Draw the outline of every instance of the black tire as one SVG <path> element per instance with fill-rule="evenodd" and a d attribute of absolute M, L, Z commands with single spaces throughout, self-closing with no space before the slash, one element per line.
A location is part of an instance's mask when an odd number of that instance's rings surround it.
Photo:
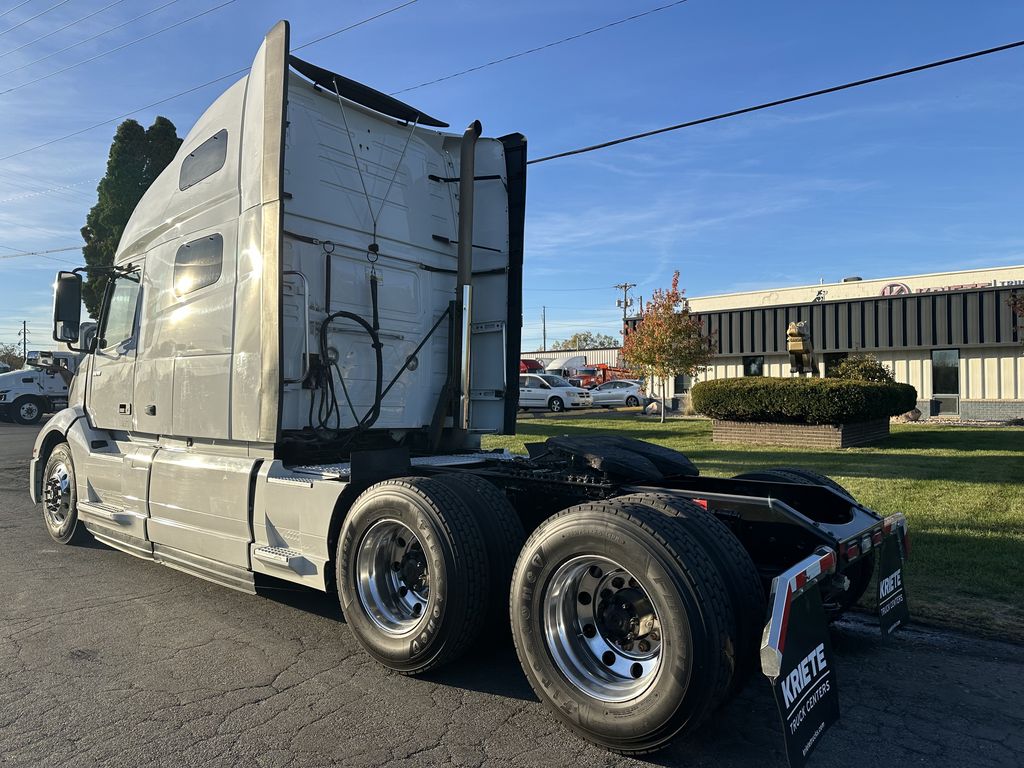
<path fill-rule="evenodd" d="M 15 423 L 23 425 L 32 425 L 37 424 L 41 421 L 45 408 L 45 404 L 40 398 L 33 396 L 21 396 L 15 400 L 11 406 L 10 414 Z"/>
<path fill-rule="evenodd" d="M 736 479 L 771 480 L 776 480 L 801 484 L 820 485 L 831 488 L 855 501 L 853 495 L 839 483 L 826 476 L 807 469 L 792 467 L 780 467 L 763 470 L 757 470 L 736 476 Z"/>
<path fill-rule="evenodd" d="M 639 400 L 634 396 L 630 396 L 626 398 L 625 405 L 628 407 L 635 407 L 639 405 Z"/>
<path fill-rule="evenodd" d="M 517 558 L 526 538 L 524 527 L 515 509 L 503 492 L 490 482 L 478 476 L 466 473 L 437 475 L 435 479 L 457 494 L 472 511 L 483 536 L 489 569 L 489 582 L 490 586 L 488 615 L 486 628 L 495 634 L 507 637 L 510 631 L 508 617 L 508 598 L 512 576 Z"/>
<path fill-rule="evenodd" d="M 565 726 L 593 744 L 624 754 L 642 754 L 665 747 L 672 739 L 699 726 L 722 701 L 730 681 L 733 661 L 727 657 L 728 635 L 733 619 L 729 597 L 714 564 L 698 540 L 680 522 L 648 507 L 611 501 L 576 505 L 546 520 L 529 538 L 520 555 L 513 578 L 511 614 L 513 635 L 520 661 L 533 690 Z M 595 573 L 586 564 L 588 558 L 612 561 L 628 571 L 630 592 L 637 585 L 653 605 L 656 616 L 657 638 L 653 632 L 646 637 L 660 644 L 659 657 L 636 695 L 628 691 L 624 700 L 601 700 L 572 679 L 553 658 L 553 648 L 588 642 L 578 638 L 593 637 L 594 626 L 584 624 L 581 634 L 570 631 L 573 626 L 546 618 L 548 611 L 590 605 L 594 600 L 557 587 L 562 574 L 582 567 L 580 580 Z M 567 633 L 552 632 L 556 639 L 549 643 L 546 628 L 568 626 Z M 620 591 L 606 598 L 602 589 L 602 606 L 607 599 L 617 603 Z"/>
<path fill-rule="evenodd" d="M 652 493 L 635 494 L 617 498 L 621 502 L 642 504 L 674 517 L 698 540 L 718 567 L 720 577 L 727 589 L 734 613 L 733 643 L 735 650 L 735 669 L 727 696 L 730 698 L 741 692 L 759 665 L 759 649 L 766 616 L 766 598 L 761 577 L 749 554 L 728 527 L 713 514 L 688 499 L 668 493 Z"/>
<path fill-rule="evenodd" d="M 834 620 L 858 603 L 869 585 L 875 568 L 875 552 L 871 551 L 867 555 L 848 567 L 844 573 L 851 582 L 846 590 L 824 601 L 825 610 L 830 620 Z M 781 467 L 754 471 L 737 475 L 735 479 L 778 481 L 806 485 L 820 485 L 832 488 L 855 502 L 855 497 L 840 484 L 828 477 L 807 469 L 790 467 Z"/>
<path fill-rule="evenodd" d="M 804 478 L 812 484 L 825 486 L 833 489 L 855 501 L 855 497 L 845 488 L 837 482 L 829 477 L 813 471 L 802 468 L 794 467 L 783 467 L 777 469 Z"/>
<path fill-rule="evenodd" d="M 561 398 L 556 396 L 551 398 L 548 403 L 548 407 L 551 412 L 559 413 L 565 411 L 564 404 Z"/>
<path fill-rule="evenodd" d="M 43 513 L 44 523 L 51 538 L 61 544 L 79 544 L 88 540 L 89 536 L 84 525 L 79 522 L 77 512 L 77 494 L 76 479 L 71 451 L 67 443 L 59 443 L 53 449 L 47 461 L 43 476 Z"/>
<path fill-rule="evenodd" d="M 373 485 L 356 498 L 341 527 L 336 558 L 336 577 L 342 611 L 356 639 L 377 662 L 404 674 L 418 674 L 459 658 L 479 636 L 487 614 L 487 597 L 489 592 L 487 559 L 483 537 L 472 509 L 444 484 L 429 478 L 414 477 L 387 480 Z M 401 602 L 390 630 L 384 627 L 389 622 L 356 568 L 368 566 L 368 572 L 380 579 L 373 584 L 394 580 L 395 592 L 388 595 Z M 411 603 L 424 591 L 396 584 L 405 578 L 407 565 L 414 576 L 418 566 L 425 566 L 426 595 L 420 604 L 421 610 L 403 612 L 407 607 L 406 596 L 412 591 Z M 401 563 L 403 576 L 390 578 L 392 569 L 372 566 L 390 559 L 386 546 L 399 547 L 399 541 L 406 552 Z M 423 585 L 423 567 L 419 567 L 419 579 L 412 583 Z M 397 528 L 389 540 L 388 527 Z M 371 604 L 379 610 L 371 616 Z"/>

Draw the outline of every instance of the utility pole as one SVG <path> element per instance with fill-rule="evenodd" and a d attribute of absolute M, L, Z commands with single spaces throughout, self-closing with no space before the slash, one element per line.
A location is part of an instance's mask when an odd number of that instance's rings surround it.
<path fill-rule="evenodd" d="M 22 353 L 23 361 L 27 361 L 27 339 L 28 335 L 27 328 L 27 321 L 23 321 L 22 326 L 22 330 L 18 333 L 22 340 Z"/>
<path fill-rule="evenodd" d="M 546 352 L 546 306 L 542 306 L 542 350 Z"/>
<path fill-rule="evenodd" d="M 622 316 L 622 335 L 625 337 L 627 325 L 628 310 L 633 304 L 633 300 L 629 298 L 629 291 L 637 285 L 635 284 L 624 282 L 613 287 L 623 292 L 623 298 L 616 301 L 616 305 L 622 308 L 623 315 Z"/>

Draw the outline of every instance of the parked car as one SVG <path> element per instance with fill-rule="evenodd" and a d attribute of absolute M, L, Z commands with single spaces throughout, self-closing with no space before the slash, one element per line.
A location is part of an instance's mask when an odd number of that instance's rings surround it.
<path fill-rule="evenodd" d="M 647 404 L 648 399 L 638 382 L 631 380 L 614 380 L 599 385 L 590 391 L 594 405 L 603 407 L 620 406 L 634 407 Z"/>
<path fill-rule="evenodd" d="M 560 412 L 568 408 L 587 408 L 592 406 L 592 397 L 588 390 L 575 387 L 561 377 L 553 374 L 520 374 L 520 398 L 519 405 L 521 409 L 536 408 L 545 408 L 553 412 Z"/>

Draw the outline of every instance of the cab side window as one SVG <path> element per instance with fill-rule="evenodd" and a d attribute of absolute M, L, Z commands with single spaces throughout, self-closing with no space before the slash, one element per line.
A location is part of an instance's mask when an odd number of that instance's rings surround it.
<path fill-rule="evenodd" d="M 140 288 L 138 275 L 122 275 L 116 279 L 111 290 L 103 321 L 103 326 L 99 335 L 101 348 L 109 348 L 120 344 L 132 338 L 134 332 L 137 304 Z"/>

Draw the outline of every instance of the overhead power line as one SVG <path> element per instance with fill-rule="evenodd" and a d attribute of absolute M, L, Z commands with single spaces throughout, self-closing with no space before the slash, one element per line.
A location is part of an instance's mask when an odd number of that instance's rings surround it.
<path fill-rule="evenodd" d="M 0 58 L 2 58 L 19 51 L 62 31 L 81 23 L 115 6 L 125 2 L 125 0 L 115 0 L 113 2 L 62 26 L 8 51 L 0 54 Z M 81 43 L 75 44 L 80 45 Z"/>
<path fill-rule="evenodd" d="M 226 0 L 213 7 L 138 38 L 122 44 L 106 51 L 101 52 L 90 57 L 47 74 L 25 82 L 7 89 L 0 92 L 0 96 L 6 95 L 13 92 L 76 68 L 87 63 L 94 61 L 154 37 L 212 13 L 238 1 L 236 0 Z"/>
<path fill-rule="evenodd" d="M 711 116 L 701 118 L 611 140 L 530 160 L 527 164 L 535 164 L 594 151 L 652 136 L 712 122 L 821 96 L 960 62 L 993 54 L 1024 46 L 1024 40 L 1002 45 L 867 78 L 772 101 Z"/>
<path fill-rule="evenodd" d="M 143 106 L 137 107 L 122 114 L 88 126 L 70 133 L 0 157 L 0 162 L 33 152 L 123 119 L 142 111 L 147 110 L 200 90 L 227 79 L 247 72 L 250 67 L 244 67 L 232 72 L 221 76 Z M 356 28 L 404 8 L 417 2 L 417 0 L 409 0 L 403 3 L 325 35 L 321 36 L 293 48 L 292 51 L 300 50 L 342 33 Z"/>
<path fill-rule="evenodd" d="M 31 256 L 45 256 L 50 254 L 81 250 L 83 246 L 80 245 L 59 248 L 35 251 L 30 251 L 0 254 L 0 259 L 8 259 Z"/>
<path fill-rule="evenodd" d="M 70 2 L 70 0 L 59 0 L 61 1 L 14 25 L 0 31 L 0 36 L 19 28 L 44 15 Z"/>
<path fill-rule="evenodd" d="M 33 0 L 24 0 L 13 7 L 4 12 L 0 13 L 0 18 L 5 16 L 22 7 Z"/>
<path fill-rule="evenodd" d="M 676 0 L 670 3 L 615 21 L 545 44 L 489 61 L 479 65 L 396 91 L 389 93 L 393 96 L 449 80 L 499 64 L 519 58 L 567 43 L 653 14 L 668 9 L 681 5 L 689 0 Z"/>
<path fill-rule="evenodd" d="M 0 78 L 29 67 L 59 55 L 65 52 L 97 39 L 160 11 L 181 0 L 171 0 L 146 12 L 68 46 L 31 61 L 8 70 L 0 74 Z"/>

